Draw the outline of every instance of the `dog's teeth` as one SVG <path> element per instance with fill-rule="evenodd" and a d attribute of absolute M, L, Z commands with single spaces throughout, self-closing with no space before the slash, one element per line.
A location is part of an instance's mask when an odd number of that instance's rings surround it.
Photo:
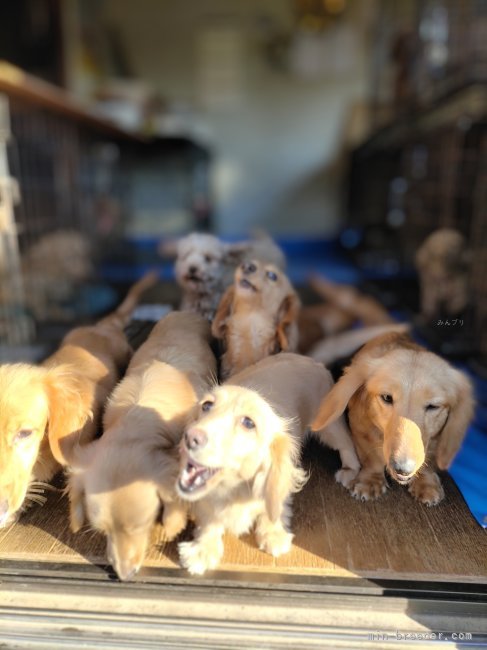
<path fill-rule="evenodd" d="M 201 486 L 203 484 L 204 480 L 203 481 L 203 477 L 201 474 L 197 476 L 194 481 L 194 485 L 197 487 Z"/>

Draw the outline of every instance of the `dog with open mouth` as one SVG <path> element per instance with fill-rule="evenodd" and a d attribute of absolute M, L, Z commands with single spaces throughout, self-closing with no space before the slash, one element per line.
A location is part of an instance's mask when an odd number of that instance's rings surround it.
<path fill-rule="evenodd" d="M 267 356 L 283 351 L 293 352 L 297 349 L 298 339 L 298 331 L 297 320 L 300 308 L 300 301 L 297 294 L 286 275 L 274 265 L 255 260 L 241 263 L 235 272 L 233 285 L 227 289 L 220 303 L 212 325 L 212 332 L 216 339 L 222 339 L 225 350 L 221 359 L 221 378 L 225 379 Z"/>
<path fill-rule="evenodd" d="M 238 536 L 248 532 L 255 524 L 255 535 L 260 548 L 276 557 L 290 550 L 293 536 L 290 530 L 292 494 L 300 490 L 306 481 L 306 474 L 300 466 L 300 454 L 303 441 L 321 401 L 334 384 L 330 373 L 320 364 L 307 357 L 291 353 L 280 353 L 264 359 L 235 375 L 223 385 L 216 387 L 201 399 L 193 421 L 186 429 L 180 445 L 180 468 L 177 490 L 181 498 L 191 502 L 193 516 L 197 527 L 194 541 L 179 543 L 180 562 L 191 574 L 201 574 L 218 566 L 224 552 L 223 533 L 228 531 Z M 360 467 L 348 429 L 342 417 L 328 428 L 319 432 L 318 437 L 324 443 L 339 451 L 343 467 L 336 474 L 336 480 L 346 486 L 357 476 Z"/>
<path fill-rule="evenodd" d="M 350 485 L 352 495 L 364 501 L 377 498 L 387 490 L 384 468 L 392 479 L 408 487 L 409 492 L 420 502 L 430 506 L 438 504 L 444 498 L 444 491 L 436 469 L 447 470 L 461 445 L 474 411 L 473 389 L 467 376 L 455 369 L 438 356 L 417 345 L 405 333 L 388 333 L 369 341 L 354 357 L 351 364 L 324 400 L 311 428 L 320 430 L 342 416 L 347 408 L 350 427 L 362 468 L 358 476 Z"/>
<path fill-rule="evenodd" d="M 174 487 L 179 467 L 178 446 L 185 426 L 196 403 L 215 381 L 216 361 L 209 345 L 210 325 L 202 316 L 188 312 L 171 312 L 157 323 L 146 341 L 136 352 L 124 378 L 111 396 L 104 417 L 104 434 L 85 450 L 70 478 L 71 527 L 74 532 L 80 529 L 86 517 L 94 528 L 104 533 L 107 539 L 107 557 L 121 580 L 130 580 L 141 567 L 153 527 L 162 505 L 163 534 L 165 541 L 171 540 L 184 529 L 187 521 L 187 504 L 180 500 Z"/>

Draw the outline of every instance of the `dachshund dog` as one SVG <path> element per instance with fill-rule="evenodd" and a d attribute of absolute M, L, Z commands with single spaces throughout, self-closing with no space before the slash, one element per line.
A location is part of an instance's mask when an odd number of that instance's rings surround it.
<path fill-rule="evenodd" d="M 197 528 L 195 541 L 179 543 L 180 561 L 192 574 L 200 574 L 217 566 L 223 554 L 223 534 L 227 530 L 238 536 L 247 532 L 254 526 L 259 548 L 275 556 L 289 552 L 293 536 L 289 529 L 291 517 L 291 496 L 305 484 L 306 476 L 299 464 L 302 443 L 321 401 L 333 385 L 330 373 L 321 365 L 307 357 L 290 353 L 280 353 L 264 359 L 234 376 L 223 385 L 215 388 L 202 398 L 193 422 L 186 428 L 181 445 L 181 465 L 177 488 L 181 497 L 190 501 Z M 343 468 L 336 473 L 336 480 L 346 486 L 357 476 L 360 467 L 347 426 L 342 418 L 338 418 L 328 429 L 318 432 L 320 440 L 340 452 Z"/>
<path fill-rule="evenodd" d="M 178 446 L 189 415 L 195 404 L 215 380 L 216 362 L 209 346 L 210 325 L 202 316 L 187 312 L 172 312 L 157 323 L 146 341 L 135 353 L 124 378 L 111 396 L 104 417 L 104 432 L 101 438 L 82 450 L 78 468 L 73 469 L 70 480 L 71 528 L 77 532 L 86 517 L 94 528 L 103 532 L 107 538 L 107 557 L 121 580 L 127 580 L 134 576 L 142 564 L 152 528 L 163 503 L 163 523 L 165 540 L 173 539 L 186 525 L 187 504 L 181 502 L 176 493 L 175 486 L 179 463 Z"/>
<path fill-rule="evenodd" d="M 39 366 L 22 363 L 0 365 L 0 527 L 13 521 L 26 500 L 34 500 L 36 489 L 31 481 L 48 482 L 62 466 L 68 466 L 77 447 L 91 441 L 96 434 L 102 409 L 106 400 L 129 361 L 132 351 L 123 331 L 142 292 L 156 281 L 155 274 L 148 274 L 132 287 L 124 301 L 117 310 L 94 325 L 79 327 L 67 334 L 58 350 Z"/>
<path fill-rule="evenodd" d="M 425 240 L 417 251 L 415 262 L 419 274 L 421 293 L 421 313 L 426 320 L 443 315 L 452 316 L 460 314 L 466 307 L 469 299 L 468 288 L 468 273 L 471 260 L 471 255 L 464 237 L 460 232 L 446 227 L 432 232 Z"/>
<path fill-rule="evenodd" d="M 275 266 L 254 260 L 243 263 L 236 269 L 234 283 L 225 293 L 220 303 L 212 325 L 212 332 L 215 337 L 223 340 L 225 350 L 221 360 L 221 375 L 224 379 L 267 356 L 283 351 L 294 351 L 297 347 L 298 338 L 297 319 L 301 303 L 286 275 Z"/>
<path fill-rule="evenodd" d="M 243 261 L 252 257 L 275 264 L 280 268 L 285 268 L 285 259 L 283 253 L 270 237 L 264 236 L 244 242 L 231 243 L 225 243 L 212 235 L 200 233 L 192 233 L 178 241 L 176 248 L 177 256 L 175 267 L 176 280 L 183 292 L 180 309 L 199 313 L 209 320 L 213 319 L 219 302 L 226 288 L 231 284 L 235 267 Z"/>
<path fill-rule="evenodd" d="M 460 447 L 467 428 L 473 416 L 474 400 L 472 387 L 467 377 L 439 357 L 416 344 L 406 334 L 388 333 L 370 341 L 357 353 L 341 378 L 325 398 L 311 427 L 320 430 L 341 417 L 347 407 L 350 427 L 362 468 L 357 478 L 351 485 L 351 493 L 359 499 L 366 500 L 377 498 L 387 490 L 384 467 L 389 475 L 400 484 L 407 485 L 410 494 L 425 505 L 436 505 L 444 498 L 444 492 L 435 468 L 443 470 L 448 468 Z"/>

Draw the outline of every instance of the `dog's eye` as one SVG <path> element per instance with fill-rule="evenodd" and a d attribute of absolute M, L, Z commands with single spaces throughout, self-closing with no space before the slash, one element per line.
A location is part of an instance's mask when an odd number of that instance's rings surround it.
<path fill-rule="evenodd" d="M 204 258 L 206 263 L 210 263 L 215 259 L 210 255 L 205 255 Z"/>
<path fill-rule="evenodd" d="M 278 278 L 277 274 L 275 272 L 271 271 L 267 271 L 266 274 L 266 275 L 271 281 L 276 282 Z"/>
<path fill-rule="evenodd" d="M 393 404 L 393 398 L 391 394 L 383 393 L 385 394 L 381 394 L 380 396 L 383 402 L 389 405 Z"/>
<path fill-rule="evenodd" d="M 431 411 L 438 410 L 440 407 L 440 405 L 432 404 L 428 404 L 425 406 L 425 410 L 427 411 Z"/>
<path fill-rule="evenodd" d="M 33 432 L 33 430 L 29 429 L 22 429 L 17 432 L 15 439 L 16 441 L 23 440 L 31 436 Z"/>
<path fill-rule="evenodd" d="M 250 430 L 255 428 L 255 424 L 253 420 L 250 418 L 246 416 L 245 416 L 241 419 L 241 423 L 243 427 Z"/>
<path fill-rule="evenodd" d="M 207 400 L 202 403 L 201 408 L 203 412 L 207 412 L 208 411 L 213 407 L 214 404 L 215 403 L 209 400 Z"/>

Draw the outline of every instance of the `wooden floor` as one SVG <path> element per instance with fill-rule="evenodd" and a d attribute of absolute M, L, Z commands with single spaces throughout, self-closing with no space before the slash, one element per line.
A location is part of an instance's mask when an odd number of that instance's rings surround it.
<path fill-rule="evenodd" d="M 305 451 L 304 464 L 310 472 L 310 481 L 295 500 L 293 525 L 295 537 L 292 552 L 276 560 L 257 549 L 252 534 L 238 540 L 227 535 L 221 570 L 343 577 L 358 576 L 367 578 L 457 581 L 487 583 L 487 534 L 474 520 L 454 483 L 446 474 L 443 479 L 446 493 L 446 500 L 439 507 L 428 508 L 413 501 L 405 489 L 395 483 L 380 500 L 370 503 L 359 503 L 334 481 L 333 474 L 338 465 L 338 456 L 312 441 Z M 36 562 L 90 563 L 105 564 L 105 543 L 100 535 L 86 529 L 75 535 L 69 532 L 66 499 L 60 490 L 46 493 L 48 499 L 44 506 L 33 505 L 14 526 L 0 531 L 0 557 L 4 560 Z M 160 548 L 157 525 L 146 564 L 150 567 L 178 568 L 176 543 Z M 190 539 L 190 530 L 183 536 Z"/>

